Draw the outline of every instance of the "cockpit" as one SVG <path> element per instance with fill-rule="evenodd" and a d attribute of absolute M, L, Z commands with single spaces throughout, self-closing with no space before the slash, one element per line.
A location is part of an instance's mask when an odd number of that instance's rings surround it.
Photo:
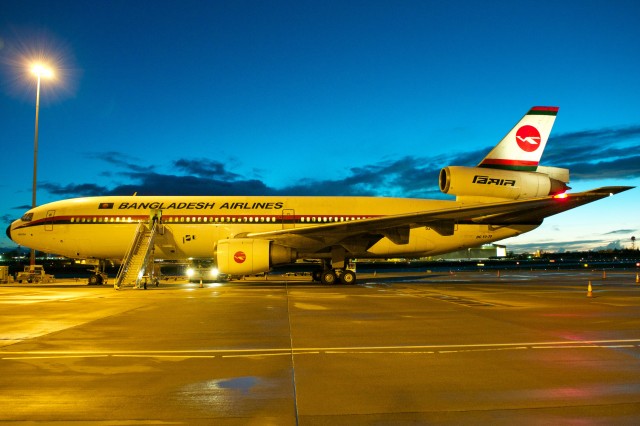
<path fill-rule="evenodd" d="M 21 221 L 26 222 L 30 222 L 33 218 L 33 212 L 28 212 L 21 217 Z"/>

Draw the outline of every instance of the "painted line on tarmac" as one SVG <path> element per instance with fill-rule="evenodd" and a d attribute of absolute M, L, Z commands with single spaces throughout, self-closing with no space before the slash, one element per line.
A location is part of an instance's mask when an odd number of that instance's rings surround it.
<path fill-rule="evenodd" d="M 36 359 L 63 359 L 86 358 L 106 358 L 111 355 L 105 354 L 86 354 L 70 355 L 66 355 L 58 354 L 60 355 L 50 354 L 52 355 L 32 356 L 22 356 L 6 357 L 2 357 L 2 360 L 13 360 Z"/>
<path fill-rule="evenodd" d="M 281 348 L 220 349 L 212 350 L 153 350 L 117 351 L 0 351 L 0 359 L 5 360 L 30 359 L 97 358 L 101 357 L 138 358 L 152 357 L 157 358 L 231 358 L 277 356 L 290 355 L 293 351 L 293 355 L 350 354 L 443 354 L 473 352 L 483 352 L 513 350 L 597 349 L 640 348 L 640 339 L 623 339 L 621 340 L 572 341 L 561 342 L 557 341 L 545 342 L 478 344 L 456 345 L 359 346 L 327 347 Z"/>

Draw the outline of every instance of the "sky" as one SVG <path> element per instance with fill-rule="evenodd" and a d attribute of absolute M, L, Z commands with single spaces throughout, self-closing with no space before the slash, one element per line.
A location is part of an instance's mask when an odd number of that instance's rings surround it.
<path fill-rule="evenodd" d="M 28 72 L 27 57 L 43 57 L 55 65 L 56 78 L 42 81 L 39 123 L 38 204 L 72 197 L 102 195 L 286 195 L 356 195 L 451 199 L 438 191 L 438 170 L 447 165 L 475 166 L 533 105 L 561 107 L 540 164 L 571 169 L 572 192 L 608 185 L 640 185 L 640 1 L 458 1 L 294 0 L 166 1 L 0 0 L 0 148 L 3 152 L 0 183 L 0 224 L 5 228 L 31 206 L 36 82 Z M 513 251 L 554 251 L 630 247 L 632 236 L 640 236 L 640 189 L 636 189 L 548 218 L 536 231 L 503 241 Z M 0 248 L 16 247 L 2 232 Z"/>

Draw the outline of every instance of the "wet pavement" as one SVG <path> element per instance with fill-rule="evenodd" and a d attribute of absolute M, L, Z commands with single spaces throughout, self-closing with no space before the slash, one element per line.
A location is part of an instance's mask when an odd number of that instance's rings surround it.
<path fill-rule="evenodd" d="M 636 271 L 601 272 L 581 270 L 561 271 L 445 273 L 361 274 L 358 285 L 327 287 L 291 277 L 290 281 L 238 281 L 222 284 L 165 283 L 147 290 L 114 290 L 110 287 L 91 287 L 72 282 L 44 285 L 0 284 L 0 423 L 199 424 L 314 425 L 468 423 L 514 424 L 570 423 L 589 424 L 636 424 L 640 414 L 640 284 L 635 283 Z M 592 282 L 593 293 L 587 298 L 587 282 Z"/>

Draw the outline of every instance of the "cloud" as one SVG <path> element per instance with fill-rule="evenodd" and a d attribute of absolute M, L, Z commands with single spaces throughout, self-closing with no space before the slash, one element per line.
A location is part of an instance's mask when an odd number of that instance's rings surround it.
<path fill-rule="evenodd" d="M 91 153 L 88 157 L 101 160 L 121 171 L 101 174 L 116 179 L 120 176 L 126 178 L 127 184 L 115 183 L 109 187 L 86 183 L 64 185 L 47 182 L 40 187 L 52 194 L 62 196 L 128 195 L 136 192 L 141 195 L 237 195 L 388 196 L 430 198 L 445 198 L 438 189 L 437 182 L 439 170 L 447 165 L 475 166 L 493 147 L 488 146 L 471 152 L 446 154 L 430 157 L 420 157 L 406 156 L 351 168 L 344 177 L 336 179 L 304 179 L 280 188 L 269 186 L 262 178 L 247 179 L 229 169 L 229 165 L 223 162 L 206 159 L 190 159 L 182 158 L 172 161 L 171 172 L 162 172 L 159 166 L 145 166 L 141 160 L 119 152 Z M 618 128 L 607 128 L 566 133 L 552 137 L 544 155 L 544 164 L 571 169 L 572 180 L 590 180 L 610 178 L 627 179 L 640 177 L 640 154 L 635 153 L 640 135 L 640 125 Z"/>
<path fill-rule="evenodd" d="M 51 194 L 65 196 L 91 196 L 108 195 L 109 191 L 106 187 L 90 183 L 62 185 L 49 182 L 44 182 L 39 184 L 39 188 L 45 190 Z"/>
<path fill-rule="evenodd" d="M 640 177 L 640 155 L 595 162 L 591 162 L 573 163 L 569 165 L 572 179 L 577 180 L 591 180 L 607 178 L 626 179 L 630 179 Z"/>
<path fill-rule="evenodd" d="M 605 233 L 604 235 L 627 234 L 631 234 L 635 232 L 637 232 L 637 230 L 633 229 L 619 229 L 621 230 L 616 230 Z"/>
<path fill-rule="evenodd" d="M 173 162 L 174 166 L 179 169 L 190 175 L 205 177 L 213 176 L 220 180 L 231 181 L 236 181 L 241 175 L 227 171 L 223 163 L 206 159 L 196 160 L 179 159 Z"/>
<path fill-rule="evenodd" d="M 564 133 L 552 136 L 553 141 L 560 144 L 563 149 L 579 148 L 598 149 L 609 144 L 636 139 L 640 138 L 640 125 L 631 125 L 626 127 L 594 129 Z"/>
<path fill-rule="evenodd" d="M 173 175 L 157 173 L 131 173 L 130 176 L 133 183 L 117 186 L 108 191 L 107 195 L 132 195 L 135 191 L 139 195 L 254 195 L 264 195 L 275 194 L 274 190 L 268 187 L 262 182 L 258 180 L 243 180 L 227 181 L 218 179 L 194 176 Z"/>
<path fill-rule="evenodd" d="M 615 240 L 617 241 L 612 241 L 607 244 L 595 248 L 594 250 L 597 251 L 618 250 L 624 248 L 619 240 Z"/>
<path fill-rule="evenodd" d="M 637 152 L 638 142 L 640 138 L 640 125 L 634 125 L 620 128 L 607 128 L 566 133 L 551 137 L 543 157 L 544 163 L 559 167 L 570 168 L 572 180 L 587 180 L 611 178 L 622 179 L 628 179 L 640 177 L 640 156 Z"/>
<path fill-rule="evenodd" d="M 130 195 L 134 193 L 141 195 L 310 195 L 374 196 L 378 195 L 412 197 L 442 196 L 437 187 L 437 179 L 440 166 L 435 161 L 411 157 L 383 161 L 350 169 L 346 176 L 340 179 L 303 179 L 285 187 L 277 188 L 270 186 L 260 179 L 242 179 L 241 175 L 228 170 L 224 163 L 205 159 L 179 159 L 172 162 L 173 173 L 161 173 L 127 160 L 123 160 L 124 156 L 112 151 L 106 157 L 97 157 L 122 170 L 114 175 L 126 177 L 127 184 L 114 184 L 111 188 L 90 183 L 63 185 L 46 181 L 39 186 L 50 194 L 64 196 Z M 443 157 L 435 158 L 439 162 Z"/>
<path fill-rule="evenodd" d="M 13 222 L 16 218 L 13 216 L 9 214 L 5 214 L 1 216 L 0 217 L 1 224 L 2 223 L 7 225 Z"/>
<path fill-rule="evenodd" d="M 137 172 L 151 172 L 155 168 L 152 166 L 142 166 L 141 164 L 142 160 L 138 158 L 128 156 L 128 155 L 121 152 L 113 151 L 107 151 L 109 152 L 93 153 L 89 153 L 85 156 L 90 159 L 96 159 L 118 167 Z"/>
<path fill-rule="evenodd" d="M 422 197 L 437 190 L 437 178 L 439 169 L 419 158 L 404 157 L 393 161 L 386 161 L 350 169 L 348 175 L 342 179 L 328 180 L 321 180 L 305 179 L 294 185 L 279 189 L 277 193 L 296 195 L 340 195 L 363 196 L 382 195 L 389 196 Z"/>

